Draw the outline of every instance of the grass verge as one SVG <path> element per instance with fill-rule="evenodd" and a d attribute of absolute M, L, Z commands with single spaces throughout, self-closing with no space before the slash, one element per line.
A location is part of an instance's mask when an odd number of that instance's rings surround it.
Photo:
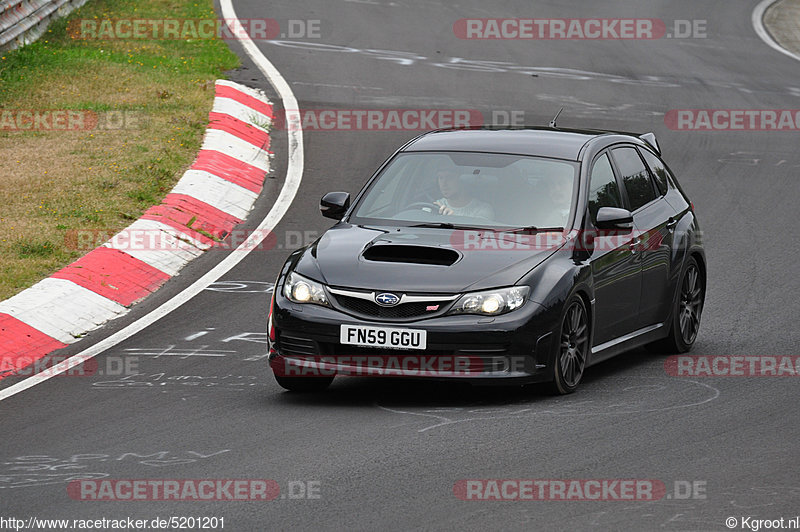
<path fill-rule="evenodd" d="M 120 230 L 162 199 L 192 161 L 200 145 L 214 96 L 214 80 L 240 64 L 237 58 L 220 39 L 146 40 L 137 39 L 93 40 L 73 38 L 76 21 L 91 19 L 217 19 L 211 0 L 186 1 L 168 0 L 92 0 L 67 18 L 54 22 L 41 40 L 21 49 L 0 54 L 0 215 L 0 300 L 6 299 L 83 255 L 87 250 L 74 250 L 67 233 L 85 229 Z M 76 130 L 59 129 L 50 111 L 74 112 Z M 15 126 L 31 124 L 27 110 L 46 119 L 30 129 L 18 130 Z"/>

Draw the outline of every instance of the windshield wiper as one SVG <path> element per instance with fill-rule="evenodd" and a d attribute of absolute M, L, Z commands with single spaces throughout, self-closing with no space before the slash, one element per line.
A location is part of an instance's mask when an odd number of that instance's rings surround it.
<path fill-rule="evenodd" d="M 547 227 L 541 228 L 536 226 L 504 227 L 500 227 L 474 226 L 455 224 L 447 222 L 427 222 L 407 226 L 415 228 L 437 228 L 463 230 L 475 230 L 508 233 L 527 233 L 550 232 L 561 232 L 565 229 L 562 227 Z"/>
<path fill-rule="evenodd" d="M 523 227 L 502 228 L 498 229 L 497 232 L 520 233 L 526 233 L 549 232 L 560 232 L 565 229 L 562 227 L 551 227 L 541 228 L 534 226 L 521 226 Z"/>
<path fill-rule="evenodd" d="M 456 227 L 452 223 L 442 222 L 438 222 L 434 223 L 426 223 L 414 224 L 407 227 L 422 228 L 436 228 L 453 229 Z"/>
<path fill-rule="evenodd" d="M 415 228 L 419 227 L 424 228 L 437 228 L 461 230 L 469 230 L 492 231 L 496 231 L 497 228 L 481 226 L 473 226 L 449 223 L 450 222 L 430 222 L 426 223 L 422 223 L 409 226 Z"/>

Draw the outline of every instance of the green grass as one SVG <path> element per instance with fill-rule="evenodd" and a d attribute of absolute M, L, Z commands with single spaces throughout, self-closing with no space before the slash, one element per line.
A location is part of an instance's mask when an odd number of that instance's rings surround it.
<path fill-rule="evenodd" d="M 16 293 L 79 257 L 83 252 L 71 248 L 67 234 L 77 229 L 101 229 L 115 233 L 162 199 L 189 166 L 199 148 L 214 94 L 213 81 L 224 76 L 225 71 L 238 67 L 239 61 L 222 40 L 84 40 L 71 37 L 69 23 L 83 19 L 217 19 L 211 1 L 141 0 L 92 0 L 67 18 L 54 22 L 40 41 L 0 56 L 0 110 L 70 110 L 94 113 L 102 121 L 124 112 L 129 128 L 68 131 L 13 131 L 0 129 L 0 283 L 0 301 Z"/>
<path fill-rule="evenodd" d="M 50 241 L 38 242 L 25 242 L 19 241 L 13 244 L 19 258 L 38 257 L 51 257 L 55 252 L 55 246 Z"/>

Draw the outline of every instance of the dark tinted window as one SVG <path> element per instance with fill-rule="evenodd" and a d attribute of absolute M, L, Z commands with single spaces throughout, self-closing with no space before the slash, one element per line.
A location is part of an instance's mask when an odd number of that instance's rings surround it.
<path fill-rule="evenodd" d="M 588 205 L 592 220 L 596 220 L 596 214 L 600 207 L 622 207 L 618 186 L 609 160 L 607 154 L 602 154 L 595 162 L 591 171 L 589 198 Z"/>
<path fill-rule="evenodd" d="M 622 177 L 624 186 L 630 201 L 630 210 L 634 211 L 644 205 L 655 199 L 656 195 L 648 172 L 642 160 L 635 148 L 617 148 L 612 150 L 613 156 Z"/>
<path fill-rule="evenodd" d="M 659 190 L 662 195 L 666 193 L 668 188 L 667 182 L 668 178 L 668 172 L 669 172 L 664 164 L 658 157 L 647 150 L 640 150 L 651 171 L 656 181 Z"/>

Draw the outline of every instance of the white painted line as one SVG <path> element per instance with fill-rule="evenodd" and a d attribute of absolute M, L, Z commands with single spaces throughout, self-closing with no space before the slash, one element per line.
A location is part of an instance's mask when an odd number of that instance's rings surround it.
<path fill-rule="evenodd" d="M 211 112 L 226 114 L 243 121 L 256 128 L 262 131 L 266 132 L 268 131 L 262 126 L 273 123 L 270 117 L 238 101 L 225 97 L 216 97 Z"/>
<path fill-rule="evenodd" d="M 778 0 L 762 0 L 754 9 L 751 16 L 752 24 L 758 36 L 768 45 L 779 52 L 796 60 L 800 61 L 800 56 L 784 48 L 775 41 L 764 26 L 763 21 L 764 14 L 771 5 Z"/>
<path fill-rule="evenodd" d="M 262 53 L 245 33 L 239 41 L 247 53 L 277 92 L 287 110 L 287 122 L 292 125 L 287 129 L 288 141 L 288 162 L 286 179 L 275 202 L 267 215 L 245 241 L 208 272 L 194 282 L 182 292 L 141 318 L 94 345 L 48 369 L 0 391 L 0 402 L 15 395 L 102 353 L 139 332 L 181 306 L 229 271 L 248 255 L 249 251 L 257 248 L 258 244 L 272 231 L 289 209 L 301 183 L 304 165 L 304 145 L 298 103 L 289 85 L 280 73 Z M 229 24 L 241 25 L 230 0 L 220 0 L 222 14 Z"/>
<path fill-rule="evenodd" d="M 219 151 L 225 154 L 247 163 L 260 169 L 267 173 L 270 167 L 269 152 L 258 147 L 253 144 L 225 131 L 214 129 L 207 129 L 205 137 L 201 149 Z"/>
<path fill-rule="evenodd" d="M 188 170 L 173 189 L 172 193 L 189 195 L 239 219 L 245 219 L 250 210 L 258 197 L 258 194 L 206 171 L 200 170 Z"/>
<path fill-rule="evenodd" d="M 192 341 L 202 336 L 206 335 L 210 331 L 199 331 L 201 332 L 194 333 L 184 338 L 185 341 Z"/>
<path fill-rule="evenodd" d="M 78 340 L 81 334 L 97 328 L 107 321 L 127 313 L 127 308 L 71 281 L 57 278 L 46 278 L 27 289 L 0 303 L 0 312 L 8 314 L 47 335 L 63 343 L 72 343 Z"/>

